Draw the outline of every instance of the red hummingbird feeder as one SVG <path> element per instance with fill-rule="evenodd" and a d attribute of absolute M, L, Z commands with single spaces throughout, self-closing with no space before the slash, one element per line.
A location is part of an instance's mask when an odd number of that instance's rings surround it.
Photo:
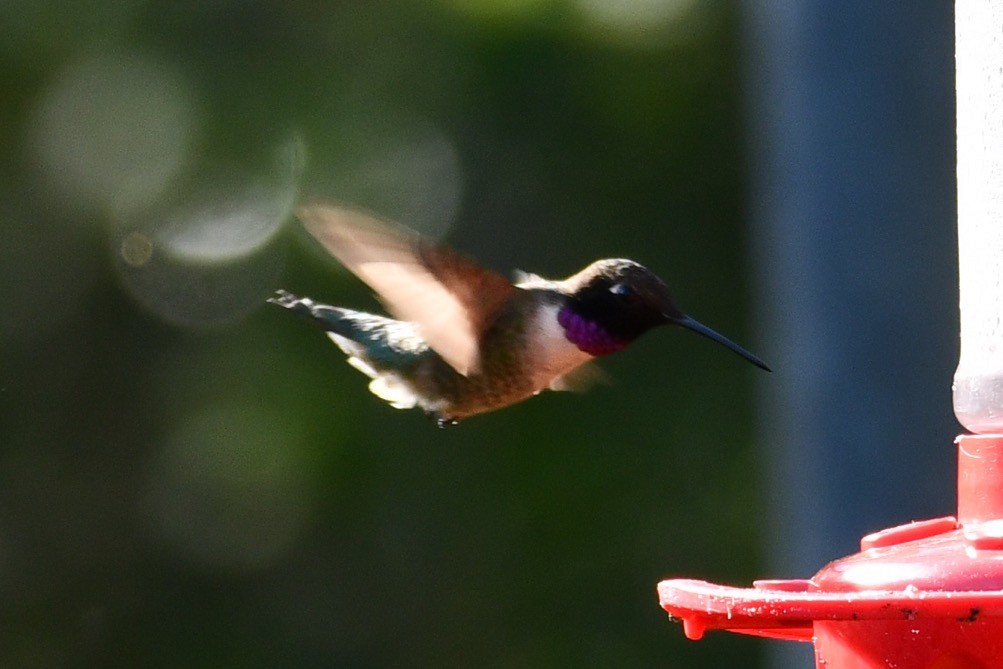
<path fill-rule="evenodd" d="M 685 636 L 699 640 L 707 630 L 718 629 L 776 639 L 813 642 L 816 667 L 829 669 L 906 667 L 925 669 L 986 669 L 1003 667 L 1003 223 L 1003 51 L 995 41 L 1003 21 L 1003 0 L 959 0 L 956 4 L 958 163 L 958 214 L 960 270 L 961 355 L 954 381 L 954 413 L 971 433 L 958 437 L 957 515 L 913 522 L 870 534 L 862 538 L 859 553 L 833 561 L 809 579 L 755 581 L 752 588 L 738 588 L 685 579 L 666 580 L 657 585 L 661 605 L 673 619 L 682 620 Z"/>
<path fill-rule="evenodd" d="M 828 669 L 906 667 L 930 669 L 988 669 L 1003 666 L 1003 435 L 963 435 L 957 440 L 959 456 L 957 515 L 915 522 L 869 534 L 861 540 L 861 552 L 830 563 L 810 579 L 755 581 L 752 588 L 738 588 L 679 578 L 662 582 L 657 586 L 661 605 L 673 618 L 682 620 L 686 636 L 696 641 L 708 630 L 719 629 L 771 638 L 814 642 L 816 667 Z"/>

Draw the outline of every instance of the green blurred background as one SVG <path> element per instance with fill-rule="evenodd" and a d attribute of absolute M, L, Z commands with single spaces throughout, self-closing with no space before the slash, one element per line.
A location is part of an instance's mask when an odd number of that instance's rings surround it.
<path fill-rule="evenodd" d="M 440 431 L 415 412 L 396 412 L 366 392 L 366 382 L 319 332 L 263 300 L 279 286 L 335 304 L 377 309 L 366 288 L 318 250 L 288 213 L 296 199 L 321 195 L 365 208 L 437 236 L 501 272 L 517 268 L 560 277 L 603 255 L 637 258 L 664 277 L 687 312 L 754 350 L 747 244 L 738 19 L 733 3 L 709 1 L 495 0 L 422 2 L 217 1 L 61 3 L 35 0 L 0 8 L 3 257 L 0 344 L 0 665 L 28 667 L 759 666 L 762 641 L 718 633 L 695 645 L 658 608 L 654 585 L 665 576 L 687 575 L 741 585 L 760 574 L 760 476 L 753 440 L 753 386 L 759 371 L 696 335 L 656 332 L 602 365 L 615 381 L 583 395 L 553 394 Z"/>

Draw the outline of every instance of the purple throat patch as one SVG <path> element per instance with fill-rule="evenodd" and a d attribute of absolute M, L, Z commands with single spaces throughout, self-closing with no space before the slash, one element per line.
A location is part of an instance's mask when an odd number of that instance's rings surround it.
<path fill-rule="evenodd" d="M 623 349 L 629 342 L 611 335 L 594 321 L 588 320 L 567 307 L 563 307 L 558 314 L 558 321 L 564 330 L 566 338 L 581 350 L 593 356 L 607 355 Z"/>

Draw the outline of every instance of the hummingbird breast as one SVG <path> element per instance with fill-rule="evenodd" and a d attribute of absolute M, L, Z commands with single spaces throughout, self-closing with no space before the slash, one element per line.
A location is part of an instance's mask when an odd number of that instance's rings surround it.
<path fill-rule="evenodd" d="M 441 416 L 457 419 L 510 405 L 532 396 L 549 387 L 562 376 L 592 358 L 568 340 L 558 318 L 561 302 L 559 296 L 546 291 L 524 290 L 503 309 L 495 323 L 485 333 L 481 341 L 480 366 L 477 371 L 466 376 L 461 375 L 437 356 L 429 357 L 415 371 L 412 383 L 424 409 Z"/>

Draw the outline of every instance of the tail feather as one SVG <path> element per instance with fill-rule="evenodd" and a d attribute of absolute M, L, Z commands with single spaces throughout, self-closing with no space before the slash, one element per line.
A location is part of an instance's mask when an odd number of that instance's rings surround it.
<path fill-rule="evenodd" d="M 415 325 L 384 317 L 318 303 L 308 298 L 302 298 L 281 289 L 268 302 L 290 310 L 307 318 L 325 330 L 330 338 L 348 357 L 349 364 L 371 378 L 370 391 L 396 408 L 406 409 L 419 405 L 419 397 L 400 371 L 431 352 L 418 335 Z"/>
<path fill-rule="evenodd" d="M 351 328 L 346 328 L 345 318 L 347 310 L 318 303 L 309 298 L 302 298 L 284 290 L 278 290 L 274 296 L 267 299 L 268 303 L 275 304 L 307 318 L 326 330 L 351 338 Z"/>
<path fill-rule="evenodd" d="M 427 344 L 421 339 L 414 324 L 367 313 L 319 303 L 309 298 L 299 297 L 285 290 L 279 290 L 268 301 L 305 317 L 329 333 L 330 338 L 347 354 L 360 359 L 366 366 L 375 370 L 404 365 L 429 351 Z"/>

